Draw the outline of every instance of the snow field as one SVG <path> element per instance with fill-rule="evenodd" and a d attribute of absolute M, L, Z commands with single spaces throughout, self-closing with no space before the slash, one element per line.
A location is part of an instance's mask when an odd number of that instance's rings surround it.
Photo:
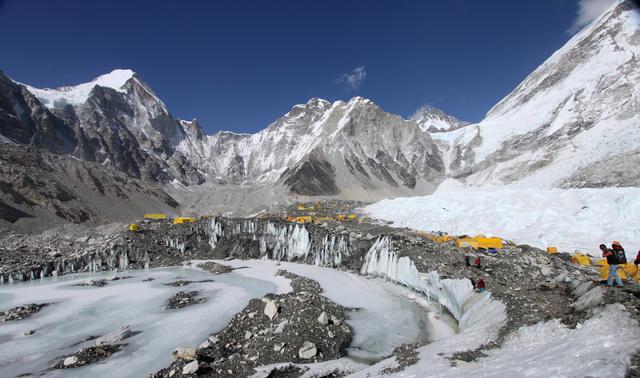
<path fill-rule="evenodd" d="M 439 187 L 434 194 L 422 197 L 399 198 L 391 200 L 384 200 L 365 207 L 365 211 L 373 217 L 394 222 L 394 226 L 426 231 L 442 231 L 454 235 L 476 235 L 497 236 L 518 243 L 523 243 L 544 249 L 549 246 L 557 246 L 561 252 L 581 252 L 599 256 L 598 244 L 603 243 L 610 245 L 613 240 L 620 240 L 627 253 L 627 257 L 632 261 L 640 247 L 640 188 L 561 189 L 525 188 L 506 186 L 475 188 L 461 188 L 450 180 Z"/>

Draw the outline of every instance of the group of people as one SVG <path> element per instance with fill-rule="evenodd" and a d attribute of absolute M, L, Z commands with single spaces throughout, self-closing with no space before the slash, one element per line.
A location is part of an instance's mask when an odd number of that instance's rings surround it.
<path fill-rule="evenodd" d="M 470 281 L 473 286 L 475 291 L 481 293 L 485 291 L 486 289 L 486 284 L 484 280 L 481 277 L 476 281 L 471 278 L 469 278 Z"/>
<path fill-rule="evenodd" d="M 620 242 L 615 240 L 612 244 L 611 248 L 607 248 L 606 244 L 601 244 L 599 247 L 602 252 L 602 257 L 606 258 L 609 268 L 607 282 L 608 286 L 613 286 L 614 279 L 617 286 L 623 287 L 623 283 L 617 272 L 620 264 L 626 264 L 627 262 L 625 251 Z M 639 250 L 634 263 L 636 265 L 640 265 L 640 252 Z"/>
<path fill-rule="evenodd" d="M 479 255 L 474 261 L 474 267 L 478 268 L 482 268 L 481 263 L 481 259 Z M 471 265 L 469 256 L 465 256 L 465 263 L 467 267 L 470 267 Z"/>
<path fill-rule="evenodd" d="M 486 289 L 486 285 L 484 280 L 480 277 L 477 281 L 478 282 L 474 281 L 471 277 L 470 280 L 474 288 L 474 290 L 480 293 L 484 292 Z M 479 257 L 478 255 L 474 261 L 474 262 L 473 266 L 479 269 L 481 269 L 482 268 L 480 255 Z M 465 256 L 465 263 L 467 267 L 471 267 L 470 257 L 469 256 Z"/>

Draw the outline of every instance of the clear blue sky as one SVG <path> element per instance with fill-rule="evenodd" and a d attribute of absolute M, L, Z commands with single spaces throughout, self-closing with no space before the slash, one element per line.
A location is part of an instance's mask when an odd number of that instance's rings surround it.
<path fill-rule="evenodd" d="M 229 130 L 240 132 L 255 132 L 265 127 L 298 103 L 305 103 L 311 96 L 334 100 L 362 96 L 372 99 L 387 111 L 408 117 L 421 104 L 430 104 L 464 120 L 477 121 L 528 74 L 571 37 L 569 32 L 578 14 L 580 0 L 525 0 L 357 1 L 344 0 L 306 1 L 147 1 L 125 0 L 94 1 L 82 0 L 0 0 L 1 70 L 14 79 L 38 87 L 52 87 L 81 83 L 117 68 L 131 68 L 154 89 L 175 116 L 185 119 L 198 118 L 206 131 Z"/>

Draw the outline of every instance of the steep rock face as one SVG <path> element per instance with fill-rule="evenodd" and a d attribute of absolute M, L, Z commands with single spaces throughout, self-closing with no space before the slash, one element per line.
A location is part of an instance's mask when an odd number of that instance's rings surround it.
<path fill-rule="evenodd" d="M 46 148 L 54 152 L 65 153 L 73 151 L 75 144 L 73 130 L 67 125 L 55 116 L 37 100 L 35 96 L 24 87 L 7 78 L 0 70 L 0 142 L 16 144 L 28 144 Z"/>
<path fill-rule="evenodd" d="M 40 89 L 16 83 L 0 75 L 0 97 L 2 101 L 0 116 L 10 121 L 3 124 L 0 132 L 9 142 L 34 145 L 55 153 L 67 153 L 86 161 L 95 162 L 122 171 L 133 177 L 155 182 L 168 182 L 176 179 L 188 184 L 204 182 L 201 174 L 174 148 L 184 137 L 186 133 L 179 121 L 173 118 L 162 101 L 157 98 L 148 85 L 143 82 L 131 70 L 115 70 L 88 83 L 54 89 Z"/>
<path fill-rule="evenodd" d="M 297 164 L 291 171 L 287 170 L 283 173 L 284 182 L 294 194 L 314 196 L 315 195 L 334 195 L 339 193 L 339 189 L 336 185 L 335 180 L 335 169 L 333 165 L 324 159 L 322 151 L 315 151 L 303 161 Z"/>
<path fill-rule="evenodd" d="M 471 185 L 518 182 L 523 185 L 550 186 L 582 186 L 589 182 L 588 177 L 600 175 L 602 170 L 609 170 L 609 160 L 624 175 L 634 171 L 640 133 L 640 97 L 638 93 L 640 78 L 640 17 L 632 1 L 620 1 L 574 37 L 524 80 L 514 91 L 493 107 L 481 123 L 433 137 L 440 143 L 446 145 L 443 154 L 450 175 L 464 179 Z M 612 180 L 609 185 L 624 185 L 630 182 L 623 180 Z M 624 163 L 615 158 L 624 154 L 632 156 Z"/>

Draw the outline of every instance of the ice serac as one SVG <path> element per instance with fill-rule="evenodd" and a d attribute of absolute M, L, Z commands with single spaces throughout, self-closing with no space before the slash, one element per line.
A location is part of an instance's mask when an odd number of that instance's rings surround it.
<path fill-rule="evenodd" d="M 474 185 L 517 182 L 524 186 L 586 187 L 603 186 L 638 186 L 637 163 L 640 152 L 640 85 L 640 14 L 632 1 L 619 1 L 576 35 L 532 73 L 512 92 L 489 111 L 485 119 L 479 123 L 446 133 L 434 134 L 433 138 L 448 145 L 443 153 L 451 175 Z"/>
<path fill-rule="evenodd" d="M 432 271 L 427 274 L 419 272 L 414 263 L 408 256 L 398 256 L 389 237 L 379 237 L 368 251 L 361 269 L 360 274 L 381 277 L 396 283 L 401 284 L 427 296 L 431 300 L 436 301 L 446 308 L 458 322 L 458 328 L 460 332 L 484 326 L 483 319 L 486 315 L 492 317 L 491 326 L 506 321 L 506 307 L 502 302 L 492 299 L 488 292 L 478 294 L 474 292 L 471 282 L 466 279 L 441 279 L 436 271 Z"/>

